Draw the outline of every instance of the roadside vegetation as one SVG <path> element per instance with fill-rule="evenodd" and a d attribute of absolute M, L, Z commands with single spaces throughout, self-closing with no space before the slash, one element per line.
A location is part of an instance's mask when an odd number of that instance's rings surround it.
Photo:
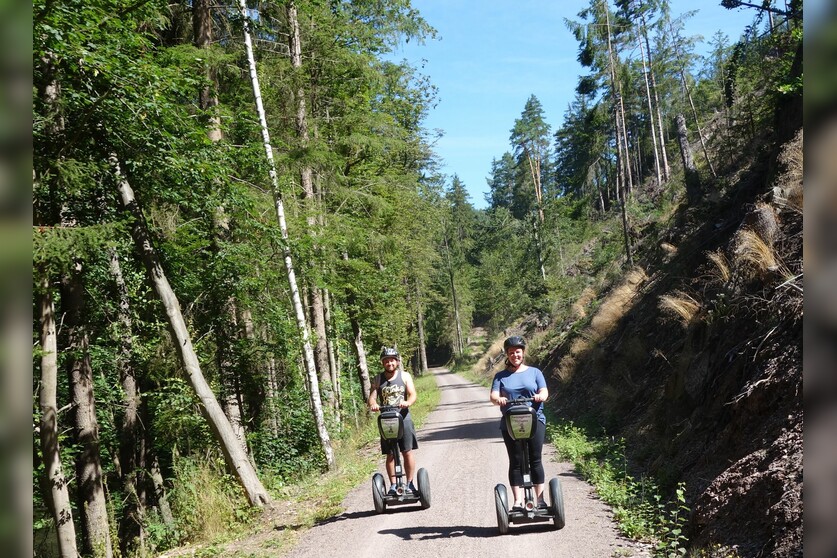
<path fill-rule="evenodd" d="M 229 475 L 216 463 L 189 461 L 191 469 L 178 472 L 175 485 L 185 489 L 172 495 L 172 507 L 177 510 L 176 532 L 166 535 L 164 524 L 158 523 L 151 526 L 150 532 L 190 541 L 189 546 L 163 554 L 170 557 L 184 555 L 202 558 L 221 556 L 241 558 L 268 558 L 291 546 L 304 531 L 317 523 L 343 513 L 341 503 L 349 492 L 360 484 L 367 484 L 383 459 L 379 450 L 379 438 L 375 414 L 367 414 L 365 406 L 358 427 L 349 429 L 335 444 L 335 453 L 340 465 L 335 471 L 320 475 L 301 472 L 299 476 L 274 484 L 266 484 L 276 498 L 276 503 L 265 512 L 255 511 L 247 506 Z M 414 379 L 420 397 L 411 409 L 416 426 L 420 427 L 428 415 L 438 404 L 440 393 L 433 377 L 426 375 Z M 242 545 L 239 541 L 247 539 L 247 545 Z M 166 541 L 160 540 L 158 544 L 162 547 Z"/>

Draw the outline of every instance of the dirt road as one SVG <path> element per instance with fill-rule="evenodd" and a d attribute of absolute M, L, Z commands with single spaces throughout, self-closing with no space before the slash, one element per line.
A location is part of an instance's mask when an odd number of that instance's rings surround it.
<path fill-rule="evenodd" d="M 560 477 L 563 486 L 566 526 L 557 532 L 550 523 L 511 526 L 509 535 L 498 535 L 492 488 L 499 482 L 508 484 L 507 473 L 508 461 L 499 431 L 499 410 L 488 402 L 488 390 L 444 369 L 432 369 L 442 393 L 440 403 L 418 433 L 419 447 L 416 454 L 418 466 L 428 469 L 432 491 L 432 508 L 423 511 L 417 505 L 388 508 L 383 515 L 374 513 L 371 491 L 371 480 L 354 489 L 344 500 L 345 512 L 310 529 L 287 555 L 293 557 L 314 557 L 349 556 L 354 558 L 391 556 L 399 558 L 419 557 L 425 558 L 485 556 L 564 556 L 574 558 L 598 558 L 614 556 L 639 556 L 642 552 L 617 534 L 608 508 L 593 496 L 592 489 L 573 473 L 569 464 L 555 462 L 553 447 L 544 448 L 545 478 Z M 384 471 L 382 457 L 379 471 Z"/>

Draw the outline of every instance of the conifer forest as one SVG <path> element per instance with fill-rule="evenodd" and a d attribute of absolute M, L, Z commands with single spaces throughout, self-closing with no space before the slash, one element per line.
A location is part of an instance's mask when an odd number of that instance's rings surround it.
<path fill-rule="evenodd" d="M 689 31 L 693 12 L 675 13 L 667 0 L 591 0 L 581 12 L 567 12 L 561 32 L 573 35 L 583 73 L 573 77 L 574 97 L 559 121 L 550 121 L 534 93 L 508 125 L 508 147 L 491 160 L 485 207 L 477 209 L 459 175 L 444 174 L 425 120 L 439 100 L 433 77 L 395 54 L 400 44 L 435 40 L 437 30 L 408 0 L 275 0 L 271 1 L 33 0 L 33 291 L 32 416 L 33 556 L 149 557 L 247 532 L 298 486 L 345 473 L 359 437 L 373 424 L 365 406 L 382 346 L 395 347 L 417 381 L 438 365 L 490 380 L 501 340 L 512 332 L 530 339 L 529 358 L 546 373 L 555 421 L 623 441 L 624 468 L 635 478 L 654 478 L 662 500 L 683 503 L 682 538 L 635 526 L 622 529 L 661 556 L 802 556 L 802 0 L 722 1 L 723 8 L 748 10 L 753 22 L 737 36 L 696 37 Z"/>

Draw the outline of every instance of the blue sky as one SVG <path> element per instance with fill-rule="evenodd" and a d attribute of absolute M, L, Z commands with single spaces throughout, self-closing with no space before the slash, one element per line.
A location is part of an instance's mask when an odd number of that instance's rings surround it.
<path fill-rule="evenodd" d="M 493 159 L 510 150 L 509 133 L 530 95 L 534 94 L 542 104 L 546 119 L 553 131 L 561 125 L 564 113 L 573 98 L 578 76 L 585 73 L 576 60 L 578 44 L 564 24 L 564 18 L 577 19 L 577 13 L 590 4 L 588 0 L 413 0 L 412 4 L 438 32 L 438 38 L 421 45 L 410 43 L 396 50 L 394 59 L 406 58 L 428 76 L 438 88 L 438 104 L 426 120 L 426 128 L 443 130 L 444 136 L 435 143 L 435 150 L 444 162 L 443 172 L 451 178 L 456 173 L 468 189 L 471 201 L 478 208 L 485 208 L 486 179 Z M 699 53 L 708 49 L 708 42 L 717 30 L 722 30 L 734 42 L 754 17 L 755 9 L 728 10 L 720 6 L 720 0 L 691 1 L 687 0 L 671 0 L 672 13 L 674 17 L 688 10 L 700 10 L 685 24 L 688 35 L 703 35 L 704 43 L 697 48 Z"/>

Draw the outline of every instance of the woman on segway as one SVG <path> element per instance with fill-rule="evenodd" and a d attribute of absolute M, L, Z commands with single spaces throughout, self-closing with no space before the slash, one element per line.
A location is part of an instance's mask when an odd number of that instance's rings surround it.
<path fill-rule="evenodd" d="M 414 482 L 414 473 L 416 469 L 416 462 L 413 450 L 418 448 L 415 430 L 409 408 L 417 400 L 417 395 L 412 377 L 408 372 L 400 369 L 399 364 L 400 355 L 395 348 L 383 347 L 380 357 L 384 371 L 373 379 L 369 398 L 367 402 L 370 410 L 374 412 L 379 410 L 381 406 L 396 406 L 400 407 L 403 420 L 404 435 L 398 442 L 399 448 L 403 457 L 405 471 L 407 479 L 407 486 L 405 492 L 411 495 L 417 492 Z M 396 494 L 396 477 L 394 456 L 387 449 L 387 445 L 382 438 L 381 443 L 382 454 L 386 455 L 386 468 L 391 484 L 389 492 L 391 496 Z"/>
<path fill-rule="evenodd" d="M 524 362 L 526 343 L 521 336 L 510 336 L 504 342 L 504 349 L 506 356 L 505 369 L 495 374 L 490 393 L 490 401 L 502 408 L 503 414 L 500 427 L 509 458 L 509 479 L 514 501 L 512 509 L 522 508 L 524 496 L 523 486 L 524 482 L 521 468 L 522 460 L 517 444 L 507 431 L 505 415 L 509 401 L 520 398 L 532 398 L 537 418 L 532 436 L 528 444 L 531 481 L 533 483 L 539 507 L 548 507 L 543 497 L 545 476 L 542 460 L 542 453 L 545 436 L 545 417 L 542 403 L 548 399 L 548 391 L 543 373 L 540 369 L 528 366 Z"/>

